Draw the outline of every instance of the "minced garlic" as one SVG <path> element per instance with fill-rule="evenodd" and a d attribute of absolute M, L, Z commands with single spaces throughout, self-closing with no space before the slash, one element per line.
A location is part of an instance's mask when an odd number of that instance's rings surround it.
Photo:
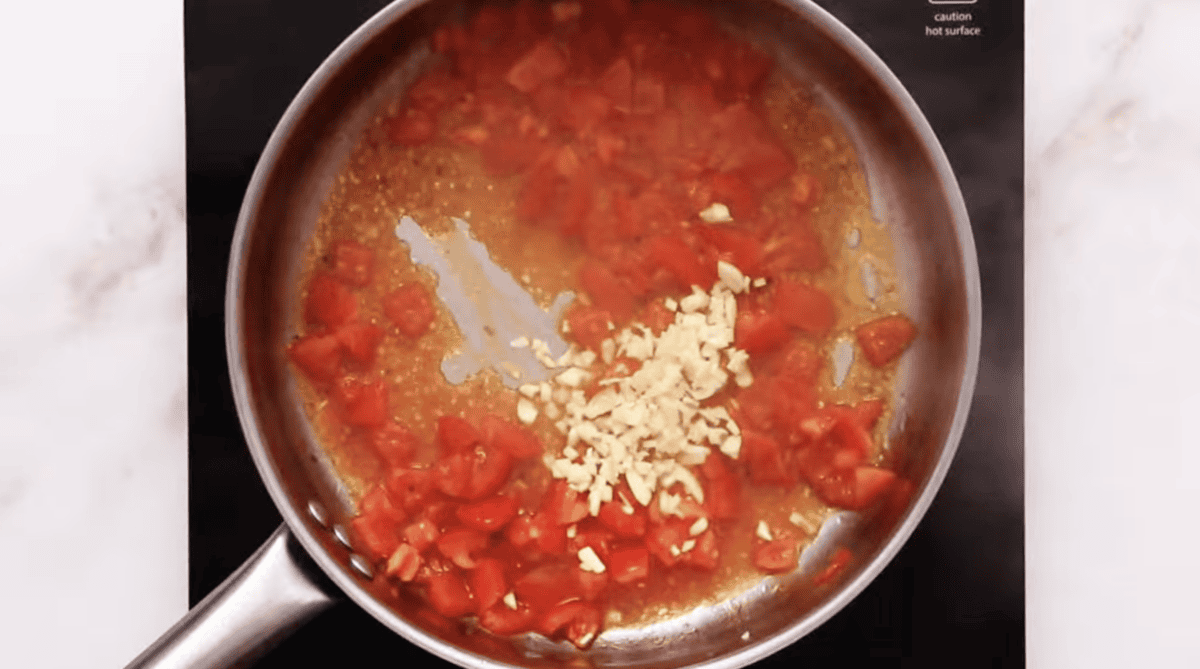
<path fill-rule="evenodd" d="M 606 568 L 604 564 L 594 550 L 588 545 L 578 551 L 577 555 L 580 561 L 580 567 L 582 570 L 598 574 L 605 572 Z"/>
<path fill-rule="evenodd" d="M 546 463 L 555 477 L 567 480 L 571 488 L 588 495 L 589 513 L 597 515 L 602 504 L 613 499 L 613 487 L 624 479 L 638 504 L 649 505 L 656 491 L 680 482 L 685 494 L 703 503 L 705 492 L 690 467 L 702 464 L 714 447 L 736 459 L 741 447 L 740 429 L 723 406 L 702 406 L 702 402 L 716 395 L 731 379 L 741 388 L 753 383 L 746 353 L 733 347 L 737 307 L 734 292 L 749 291 L 754 283 L 733 265 L 721 261 L 718 268 L 720 278 L 707 293 L 698 288 L 677 302 L 668 298 L 663 303 L 675 312 L 675 321 L 658 336 L 637 322 L 603 341 L 600 358 L 606 365 L 622 356 L 635 359 L 642 365 L 636 371 L 618 370 L 596 381 L 601 390 L 588 398 L 582 388 L 600 374 L 595 352 L 572 349 L 548 366 L 562 370 L 554 377 L 552 393 L 542 384 L 538 394 L 561 405 L 562 417 L 554 425 L 566 435 L 566 446 L 559 457 L 546 456 Z M 678 512 L 681 498 L 663 495 L 659 502 L 664 513 Z M 534 339 L 530 346 L 537 352 L 545 345 Z"/>
<path fill-rule="evenodd" d="M 718 267 L 720 279 L 707 294 L 698 288 L 678 302 L 667 298 L 663 304 L 674 313 L 674 323 L 658 336 L 639 323 L 627 327 L 601 342 L 599 362 L 595 352 L 571 349 L 552 361 L 545 343 L 535 338 L 528 344 L 546 367 L 560 370 L 552 381 L 520 387 L 524 400 L 539 398 L 555 427 L 567 437 L 562 456 L 545 458 L 553 476 L 565 479 L 576 492 L 587 493 L 589 514 L 599 514 L 601 505 L 613 499 L 613 487 L 623 480 L 639 505 L 648 506 L 656 491 L 681 483 L 685 494 L 702 503 L 705 491 L 689 467 L 702 464 L 714 447 L 735 459 L 743 446 L 739 428 L 724 406 L 702 406 L 732 379 L 741 388 L 754 382 L 744 351 L 733 348 L 733 331 L 737 318 L 737 302 L 733 294 L 752 289 L 753 282 L 734 266 L 723 261 Z M 623 355 L 642 363 L 636 371 L 599 368 L 600 360 L 606 367 Z M 679 513 L 680 495 L 662 495 L 659 501 L 663 513 Z M 582 387 L 595 379 L 601 390 L 588 398 Z M 537 415 L 518 402 L 522 423 Z M 602 369 L 612 375 L 596 380 Z"/>

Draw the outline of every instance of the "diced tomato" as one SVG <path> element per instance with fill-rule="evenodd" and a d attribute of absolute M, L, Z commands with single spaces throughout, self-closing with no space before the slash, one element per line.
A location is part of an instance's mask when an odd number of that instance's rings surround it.
<path fill-rule="evenodd" d="M 773 310 L 786 324 L 811 334 L 822 336 L 832 328 L 836 319 L 835 307 L 832 301 L 825 292 L 808 284 L 783 278 L 776 281 L 773 293 Z"/>
<path fill-rule="evenodd" d="M 761 206 L 761 196 L 746 181 L 737 175 L 717 172 L 709 176 L 709 186 L 711 190 L 711 201 L 724 204 L 728 207 L 733 218 L 737 221 L 749 221 L 759 215 Z"/>
<path fill-rule="evenodd" d="M 797 393 L 814 387 L 825 364 L 825 359 L 810 343 L 803 341 L 793 341 L 788 348 L 783 351 L 773 367 L 774 376 L 781 387 L 791 394 Z"/>
<path fill-rule="evenodd" d="M 689 217 L 690 211 L 689 203 L 685 197 L 664 187 L 655 186 L 642 191 L 631 202 L 634 217 L 640 222 L 636 225 L 642 231 L 639 235 L 655 231 L 666 231 L 678 229 L 679 223 Z M 666 256 L 683 254 L 684 259 L 698 255 L 680 237 L 674 235 L 665 237 L 666 241 L 655 242 L 647 246 L 647 252 L 651 262 L 655 262 L 654 251 L 655 247 Z M 689 273 L 689 277 L 710 283 L 715 279 L 715 262 L 713 267 L 696 269 L 684 264 L 678 265 Z"/>
<path fill-rule="evenodd" d="M 627 144 L 624 138 L 617 135 L 607 132 L 602 131 L 595 134 L 595 148 L 596 156 L 603 165 L 611 165 L 615 159 L 625 151 Z"/>
<path fill-rule="evenodd" d="M 580 602 L 569 602 L 555 607 L 543 615 L 537 626 L 538 631 L 549 637 L 563 636 L 581 650 L 590 646 L 598 634 L 602 620 L 601 612 L 594 606 Z"/>
<path fill-rule="evenodd" d="M 516 214 L 519 219 L 532 222 L 540 222 L 550 215 L 556 206 L 560 179 L 554 163 L 548 160 L 533 166 L 525 175 L 517 197 Z"/>
<path fill-rule="evenodd" d="M 782 319 L 773 313 L 758 309 L 739 310 L 735 324 L 735 346 L 752 354 L 763 353 L 777 349 L 790 339 L 790 335 Z"/>
<path fill-rule="evenodd" d="M 817 396 L 814 387 L 795 385 L 789 386 L 775 378 L 774 386 L 777 392 L 771 397 L 771 421 L 775 429 L 774 435 L 783 444 L 795 445 L 806 441 L 805 427 L 807 419 L 817 412 Z"/>
<path fill-rule="evenodd" d="M 607 527 L 588 520 L 575 525 L 575 536 L 568 538 L 567 552 L 576 554 L 585 547 L 590 547 L 602 560 L 606 559 L 610 551 L 610 547 L 616 540 L 616 535 Z M 581 572 L 585 574 L 589 572 Z"/>
<path fill-rule="evenodd" d="M 436 544 L 439 552 L 456 565 L 463 569 L 473 569 L 476 565 L 476 555 L 488 546 L 488 535 L 477 530 L 465 526 L 447 531 L 437 539 Z"/>
<path fill-rule="evenodd" d="M 427 595 L 432 608 L 442 615 L 453 618 L 461 616 L 474 612 L 475 608 L 472 596 L 460 575 L 453 571 L 433 575 L 427 582 Z"/>
<path fill-rule="evenodd" d="M 768 55 L 745 43 L 731 40 L 721 40 L 729 45 L 719 54 L 725 76 L 720 79 L 722 98 L 734 100 L 748 98 L 756 93 L 773 66 L 773 59 Z"/>
<path fill-rule="evenodd" d="M 563 526 L 578 522 L 587 516 L 588 510 L 586 499 L 582 494 L 570 488 L 566 481 L 560 479 L 553 482 L 545 493 L 542 508 L 554 523 Z"/>
<path fill-rule="evenodd" d="M 428 290 L 421 283 L 409 283 L 382 297 L 382 306 L 384 313 L 404 336 L 415 339 L 425 334 L 433 323 L 435 312 Z"/>
<path fill-rule="evenodd" d="M 600 88 L 611 101 L 614 109 L 627 113 L 632 110 L 632 95 L 633 77 L 632 68 L 628 59 L 622 57 L 614 61 L 601 76 L 599 82 Z"/>
<path fill-rule="evenodd" d="M 856 337 L 863 352 L 872 365 L 879 367 L 885 366 L 897 358 L 908 346 L 916 336 L 916 326 L 905 316 L 897 314 L 883 317 L 861 325 L 856 330 Z"/>
<path fill-rule="evenodd" d="M 552 165 L 556 174 L 561 177 L 568 178 L 573 176 L 578 173 L 582 166 L 582 161 L 572 145 L 568 144 L 563 146 L 553 153 L 552 160 L 547 163 Z"/>
<path fill-rule="evenodd" d="M 399 544 L 396 522 L 385 514 L 358 515 L 350 522 L 354 531 L 373 558 L 380 559 L 391 554 Z"/>
<path fill-rule="evenodd" d="M 530 608 L 518 602 L 518 608 L 514 610 L 503 603 L 496 604 L 479 614 L 479 625 L 484 629 L 498 636 L 510 636 L 532 630 L 536 622 L 536 616 Z"/>
<path fill-rule="evenodd" d="M 575 565 L 555 562 L 536 567 L 514 581 L 513 590 L 518 601 L 526 603 L 536 610 L 546 610 L 560 603 L 583 599 L 584 595 L 581 584 L 577 576 L 580 571 Z"/>
<path fill-rule="evenodd" d="M 520 92 L 531 93 L 545 83 L 559 78 L 567 72 L 568 63 L 562 52 L 551 41 L 545 40 L 538 43 L 516 62 L 507 73 L 506 81 Z"/>
<path fill-rule="evenodd" d="M 329 274 L 318 273 L 310 280 L 305 307 L 305 318 L 308 323 L 323 325 L 331 330 L 335 329 L 355 319 L 357 315 L 357 300 L 346 286 Z"/>
<path fill-rule="evenodd" d="M 384 336 L 384 331 L 375 325 L 358 322 L 351 322 L 341 327 L 336 331 L 335 335 L 343 350 L 348 357 L 363 366 L 369 366 L 373 361 L 378 347 Z"/>
<path fill-rule="evenodd" d="M 555 524 L 544 511 L 531 515 L 519 515 L 511 521 L 506 530 L 505 535 L 511 545 L 519 549 L 535 554 L 556 555 L 565 551 L 567 546 L 566 527 Z"/>
<path fill-rule="evenodd" d="M 855 504 L 854 509 L 863 509 L 871 506 L 889 490 L 897 479 L 896 474 L 892 471 L 871 466 L 860 466 L 855 468 Z"/>
<path fill-rule="evenodd" d="M 570 336 L 583 347 L 598 351 L 603 340 L 612 336 L 609 326 L 612 322 L 612 317 L 607 311 L 595 307 L 583 306 L 578 304 L 570 309 L 566 316 Z"/>
<path fill-rule="evenodd" d="M 589 87 L 573 86 L 567 90 L 566 100 L 567 104 L 562 120 L 566 126 L 577 133 L 588 133 L 597 126 L 607 117 L 612 106 L 612 102 L 603 93 Z"/>
<path fill-rule="evenodd" d="M 842 405 L 836 405 L 827 409 L 835 419 L 831 434 L 836 439 L 841 450 L 850 451 L 853 461 L 849 463 L 838 463 L 839 466 L 853 466 L 861 463 L 869 457 L 873 444 L 870 434 L 860 421 L 857 413 L 853 408 Z"/>
<path fill-rule="evenodd" d="M 595 176 L 592 170 L 586 166 L 581 168 L 569 178 L 559 207 L 557 225 L 560 232 L 565 236 L 571 237 L 582 234 L 585 222 L 593 211 L 595 186 Z"/>
<path fill-rule="evenodd" d="M 826 265 L 826 257 L 820 241 L 812 230 L 810 224 L 805 220 L 793 221 L 786 235 L 767 244 L 766 249 L 765 266 L 768 273 L 775 276 L 792 271 L 818 271 Z"/>
<path fill-rule="evenodd" d="M 714 518 L 727 519 L 736 517 L 740 504 L 741 485 L 739 480 L 729 466 L 727 457 L 722 453 L 712 452 L 701 466 L 701 470 L 706 482 L 705 510 Z"/>
<path fill-rule="evenodd" d="M 331 395 L 342 414 L 347 424 L 358 427 L 375 428 L 382 427 L 388 418 L 387 385 L 380 379 L 365 382 L 351 377 L 345 377 L 336 384 Z"/>
<path fill-rule="evenodd" d="M 621 536 L 632 537 L 640 537 L 645 535 L 647 522 L 645 507 L 628 505 L 615 497 L 613 501 L 602 503 L 598 517 L 599 521 Z"/>
<path fill-rule="evenodd" d="M 701 225 L 696 228 L 701 237 L 718 250 L 720 258 L 734 265 L 747 276 L 761 276 L 763 269 L 763 255 L 761 243 L 749 233 L 720 225 Z"/>
<path fill-rule="evenodd" d="M 406 107 L 395 116 L 388 118 L 385 123 L 385 129 L 389 138 L 398 145 L 411 147 L 423 144 L 432 139 L 437 129 L 435 116 L 425 109 L 414 107 Z"/>
<path fill-rule="evenodd" d="M 667 567 L 671 567 L 679 562 L 683 542 L 689 539 L 689 526 L 683 521 L 674 517 L 666 519 L 663 524 L 652 526 L 649 530 L 646 537 L 646 548 Z"/>
<path fill-rule="evenodd" d="M 830 412 L 820 412 L 812 415 L 802 416 L 795 424 L 798 432 L 796 441 L 810 441 L 814 442 L 826 439 L 831 434 L 837 420 Z"/>
<path fill-rule="evenodd" d="M 482 436 L 471 423 L 460 417 L 451 415 L 444 415 L 437 419 L 436 437 L 440 453 L 445 454 L 461 453 L 471 449 L 483 441 Z"/>
<path fill-rule="evenodd" d="M 881 416 L 884 408 L 882 400 L 877 398 L 873 398 L 860 401 L 852 407 L 854 413 L 859 422 L 866 430 L 870 431 Z"/>
<path fill-rule="evenodd" d="M 577 568 L 575 574 L 580 584 L 581 591 L 585 601 L 597 601 L 603 596 L 607 589 L 609 578 L 607 572 L 601 573 L 594 573 L 585 571 Z M 604 560 L 608 560 L 608 553 L 606 549 L 602 556 Z M 597 549 L 597 553 L 601 552 Z"/>
<path fill-rule="evenodd" d="M 853 553 L 848 549 L 844 547 L 839 547 L 830 558 L 828 565 L 819 573 L 814 577 L 813 581 L 814 585 L 821 585 L 831 581 L 846 568 L 853 557 Z"/>
<path fill-rule="evenodd" d="M 635 299 L 632 293 L 609 268 L 595 261 L 587 260 L 581 267 L 579 273 L 580 283 L 591 298 L 593 304 L 609 313 L 615 322 L 624 323 L 632 316 L 635 305 Z"/>
<path fill-rule="evenodd" d="M 613 239 L 626 240 L 636 240 L 647 233 L 648 223 L 641 215 L 640 210 L 635 210 L 634 204 L 625 189 L 613 189 L 611 196 L 610 205 L 612 221 L 608 222 L 608 228 L 606 232 L 611 233 L 612 237 L 604 237 L 607 242 Z M 625 258 L 627 263 L 629 258 Z"/>
<path fill-rule="evenodd" d="M 716 268 L 714 263 L 711 267 L 705 265 L 697 252 L 687 245 L 683 239 L 677 236 L 658 236 L 647 241 L 647 249 L 651 261 L 665 268 L 678 282 L 685 291 L 693 286 L 698 286 L 707 292 L 716 280 Z"/>
<path fill-rule="evenodd" d="M 716 538 L 711 528 L 694 538 L 695 544 L 690 550 L 683 552 L 680 557 L 681 563 L 694 568 L 709 571 L 716 569 L 719 563 L 719 551 L 716 544 Z"/>
<path fill-rule="evenodd" d="M 408 525 L 403 531 L 404 540 L 418 551 L 422 553 L 427 549 L 435 544 L 440 536 L 440 532 L 434 523 L 427 519 L 422 519 Z"/>
<path fill-rule="evenodd" d="M 782 447 L 772 436 L 757 431 L 742 429 L 742 444 L 739 458 L 747 464 L 751 481 L 759 485 L 791 485 L 795 483 L 784 463 Z"/>
<path fill-rule="evenodd" d="M 469 453 L 470 463 L 469 482 L 463 494 L 465 498 L 474 500 L 483 498 L 493 494 L 499 490 L 507 480 L 512 468 L 512 459 L 506 451 L 494 447 L 480 446 Z"/>
<path fill-rule="evenodd" d="M 789 464 L 791 469 L 806 481 L 823 500 L 834 498 L 845 501 L 850 495 L 847 479 L 848 470 L 838 470 L 834 465 L 833 460 L 838 448 L 827 439 L 813 444 L 801 446 L 789 454 Z"/>
<path fill-rule="evenodd" d="M 797 543 L 791 539 L 779 538 L 759 545 L 754 551 L 753 560 L 756 567 L 767 573 L 777 573 L 790 571 L 797 566 Z"/>
<path fill-rule="evenodd" d="M 438 459 L 434 467 L 436 485 L 444 494 L 467 499 L 479 499 L 495 493 L 506 481 L 511 470 L 512 460 L 507 453 L 496 448 L 477 446 L 473 450 L 444 455 Z"/>
<path fill-rule="evenodd" d="M 752 188 L 756 188 L 761 192 L 766 192 L 787 177 L 796 166 L 786 151 L 771 141 L 760 141 L 744 146 L 739 156 L 728 158 L 725 164 L 727 168 L 737 164 L 739 166 L 731 170 L 747 182 Z"/>
<path fill-rule="evenodd" d="M 377 486 L 364 496 L 360 502 L 361 515 L 385 518 L 395 524 L 403 522 L 408 517 L 402 506 L 398 507 L 390 498 L 386 486 Z"/>
<path fill-rule="evenodd" d="M 738 393 L 737 398 L 738 403 L 733 412 L 734 417 L 737 423 L 743 430 L 749 428 L 770 432 L 775 428 L 772 407 L 774 397 L 779 391 L 778 386 L 773 379 L 765 375 L 761 374 L 756 376 L 752 384 Z"/>
<path fill-rule="evenodd" d="M 532 545 L 536 539 L 538 531 L 534 526 L 534 520 L 532 516 L 520 513 L 507 526 L 505 532 L 505 537 L 510 544 L 519 549 L 523 549 Z"/>
<path fill-rule="evenodd" d="M 403 582 L 409 582 L 414 579 L 422 563 L 420 553 L 412 546 L 406 543 L 401 543 L 395 550 L 389 558 L 384 572 Z"/>
<path fill-rule="evenodd" d="M 529 430 L 492 414 L 488 414 L 482 419 L 480 427 L 484 444 L 505 451 L 514 459 L 523 459 L 538 456 L 544 452 L 544 448 L 537 436 Z"/>
<path fill-rule="evenodd" d="M 406 92 L 406 99 L 412 105 L 427 110 L 433 115 L 448 104 L 457 100 L 466 92 L 466 82 L 456 77 L 445 67 L 428 70 L 416 79 Z"/>
<path fill-rule="evenodd" d="M 532 528 L 536 534 L 534 538 L 534 546 L 538 552 L 547 555 L 555 555 L 565 552 L 567 545 L 566 526 L 558 524 L 548 513 L 540 512 L 533 516 Z"/>
<path fill-rule="evenodd" d="M 516 499 L 506 496 L 495 496 L 490 498 L 460 506 L 456 511 L 456 516 L 467 527 L 490 533 L 501 529 L 516 516 L 518 505 Z"/>
<path fill-rule="evenodd" d="M 351 286 L 363 287 L 369 285 L 372 279 L 373 253 L 371 249 L 357 242 L 350 240 L 338 240 L 331 245 L 328 254 L 332 275 L 339 280 Z"/>
<path fill-rule="evenodd" d="M 331 383 L 341 374 L 341 344 L 336 336 L 309 334 L 294 341 L 288 349 L 289 357 L 310 380 L 319 383 Z"/>
<path fill-rule="evenodd" d="M 495 558 L 482 558 L 476 561 L 476 566 L 470 573 L 468 578 L 471 590 L 475 598 L 477 609 L 482 611 L 496 605 L 508 591 L 508 585 L 505 578 L 503 562 Z"/>
<path fill-rule="evenodd" d="M 469 451 L 440 456 L 434 464 L 433 468 L 435 484 L 438 490 L 449 496 L 462 498 L 466 497 L 469 486 L 472 467 L 472 455 Z"/>
<path fill-rule="evenodd" d="M 392 421 L 388 421 L 371 433 L 370 442 L 376 453 L 392 468 L 403 468 L 410 464 L 419 446 L 419 440 L 406 428 Z"/>
<path fill-rule="evenodd" d="M 709 160 L 709 166 L 720 172 L 736 174 L 760 193 L 767 191 L 785 179 L 794 170 L 794 163 L 789 154 L 764 135 L 763 122 L 745 103 L 736 103 L 716 114 L 711 119 L 719 139 L 715 149 Z"/>
<path fill-rule="evenodd" d="M 638 546 L 613 551 L 608 558 L 607 567 L 613 581 L 617 583 L 628 584 L 644 581 L 649 576 L 649 551 L 644 547 Z"/>
<path fill-rule="evenodd" d="M 417 469 L 402 468 L 393 470 L 387 481 L 386 485 L 393 499 L 411 513 L 422 507 L 434 489 L 435 485 L 434 475 L 432 471 L 427 469 Z"/>
<path fill-rule="evenodd" d="M 655 114 L 662 111 L 665 107 L 666 90 L 663 81 L 659 78 L 650 74 L 643 74 L 634 78 L 632 89 L 631 112 L 637 114 Z"/>

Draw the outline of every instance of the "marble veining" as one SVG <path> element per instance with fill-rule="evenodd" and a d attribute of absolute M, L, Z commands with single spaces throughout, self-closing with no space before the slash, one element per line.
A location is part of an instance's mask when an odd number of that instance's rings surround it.
<path fill-rule="evenodd" d="M 0 80 L 5 81 L 5 104 L 0 116 L 0 215 L 5 235 L 0 248 L 0 636 L 0 667 L 122 666 L 187 610 L 186 491 L 186 353 L 182 3 L 130 0 L 99 4 L 72 0 L 58 4 L 22 3 L 5 7 L 5 38 L 0 41 Z"/>
<path fill-rule="evenodd" d="M 1191 562 L 1200 545 L 1193 530 L 1200 446 L 1195 427 L 1200 410 L 1195 380 L 1200 369 L 1200 352 L 1195 345 L 1200 227 L 1196 184 L 1200 174 L 1200 70 L 1200 46 L 1193 37 L 1200 20 L 1200 6 L 1193 2 L 1105 2 L 1104 11 L 1083 2 L 1042 2 L 1029 5 L 1027 86 L 1026 399 L 1027 598 L 1029 659 L 1039 666 L 1196 666 L 1200 658 L 1194 639 L 1200 581 Z"/>

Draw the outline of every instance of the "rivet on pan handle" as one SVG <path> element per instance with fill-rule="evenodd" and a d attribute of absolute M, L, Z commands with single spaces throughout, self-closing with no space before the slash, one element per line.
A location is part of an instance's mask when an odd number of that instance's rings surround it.
<path fill-rule="evenodd" d="M 244 663 L 269 649 L 305 622 L 336 602 L 331 593 L 333 588 L 294 539 L 285 523 L 246 562 L 152 645 L 128 665 L 126 669 L 216 669 Z"/>

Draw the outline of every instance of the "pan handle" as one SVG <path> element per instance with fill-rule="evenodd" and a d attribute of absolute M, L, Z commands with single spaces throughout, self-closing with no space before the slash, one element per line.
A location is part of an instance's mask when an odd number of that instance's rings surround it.
<path fill-rule="evenodd" d="M 250 558 L 178 622 L 128 665 L 126 669 L 220 669 L 237 663 L 243 665 L 260 656 L 300 626 L 335 603 L 334 586 L 327 582 L 289 531 L 284 523 Z"/>

